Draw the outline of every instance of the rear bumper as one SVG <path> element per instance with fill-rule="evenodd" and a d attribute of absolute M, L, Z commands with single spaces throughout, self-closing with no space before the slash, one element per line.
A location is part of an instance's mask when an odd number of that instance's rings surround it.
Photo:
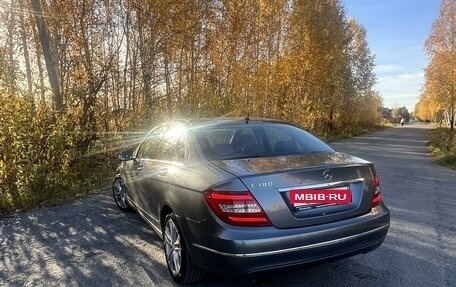
<path fill-rule="evenodd" d="M 202 244 L 195 242 L 189 246 L 193 263 L 207 270 L 231 276 L 238 276 L 267 270 L 315 263 L 368 252 L 380 246 L 387 234 L 389 226 L 389 211 L 383 204 L 373 209 L 369 214 L 358 217 L 332 223 L 300 228 L 286 229 L 277 229 L 272 227 L 249 229 L 238 228 L 222 232 L 208 241 Z"/>

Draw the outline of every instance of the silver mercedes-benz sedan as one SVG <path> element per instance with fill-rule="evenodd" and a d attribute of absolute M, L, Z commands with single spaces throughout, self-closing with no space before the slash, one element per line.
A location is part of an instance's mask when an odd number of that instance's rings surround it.
<path fill-rule="evenodd" d="M 135 149 L 122 152 L 119 157 L 122 161 L 113 183 L 113 193 L 116 204 L 122 211 L 135 209 L 153 229 L 163 238 L 163 246 L 169 271 L 174 280 L 181 283 L 189 283 L 200 279 L 206 270 L 224 275 L 237 276 L 293 266 L 304 266 L 308 264 L 341 258 L 371 251 L 381 245 L 388 231 L 390 219 L 389 211 L 382 201 L 379 179 L 372 163 L 347 154 L 337 152 L 325 143 L 298 127 L 282 121 L 259 119 L 217 119 L 213 120 L 178 121 L 164 123 L 153 128 Z"/>

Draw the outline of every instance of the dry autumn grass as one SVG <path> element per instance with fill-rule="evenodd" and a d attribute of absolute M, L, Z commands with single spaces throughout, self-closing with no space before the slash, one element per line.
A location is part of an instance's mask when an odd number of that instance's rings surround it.
<path fill-rule="evenodd" d="M 429 138 L 428 145 L 429 150 L 433 158 L 438 162 L 442 164 L 450 167 L 456 170 L 456 133 L 448 128 L 438 128 L 436 129 L 429 130 L 428 137 Z"/>

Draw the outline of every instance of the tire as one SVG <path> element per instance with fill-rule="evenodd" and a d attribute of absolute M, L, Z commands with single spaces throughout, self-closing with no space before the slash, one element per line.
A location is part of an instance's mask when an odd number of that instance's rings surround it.
<path fill-rule="evenodd" d="M 114 199 L 119 209 L 125 212 L 128 212 L 132 210 L 131 206 L 128 204 L 125 185 L 120 177 L 114 179 L 112 188 L 113 194 Z"/>
<path fill-rule="evenodd" d="M 180 230 L 176 216 L 174 213 L 170 213 L 165 218 L 163 229 L 163 247 L 165 254 L 168 270 L 174 281 L 182 284 L 186 284 L 198 281 L 202 279 L 204 275 L 204 271 L 191 263 L 191 259 L 183 236 Z"/>

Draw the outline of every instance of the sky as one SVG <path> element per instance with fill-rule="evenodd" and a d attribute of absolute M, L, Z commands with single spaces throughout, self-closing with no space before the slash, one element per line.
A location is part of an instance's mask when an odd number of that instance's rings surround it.
<path fill-rule="evenodd" d="M 347 16 L 355 18 L 367 31 L 369 47 L 375 56 L 377 82 L 374 89 L 380 92 L 385 107 L 404 106 L 412 113 L 420 93 L 421 88 L 424 82 L 424 69 L 427 63 L 427 57 L 424 51 L 424 43 L 431 31 L 433 23 L 438 16 L 440 4 L 440 0 L 342 0 Z"/>

